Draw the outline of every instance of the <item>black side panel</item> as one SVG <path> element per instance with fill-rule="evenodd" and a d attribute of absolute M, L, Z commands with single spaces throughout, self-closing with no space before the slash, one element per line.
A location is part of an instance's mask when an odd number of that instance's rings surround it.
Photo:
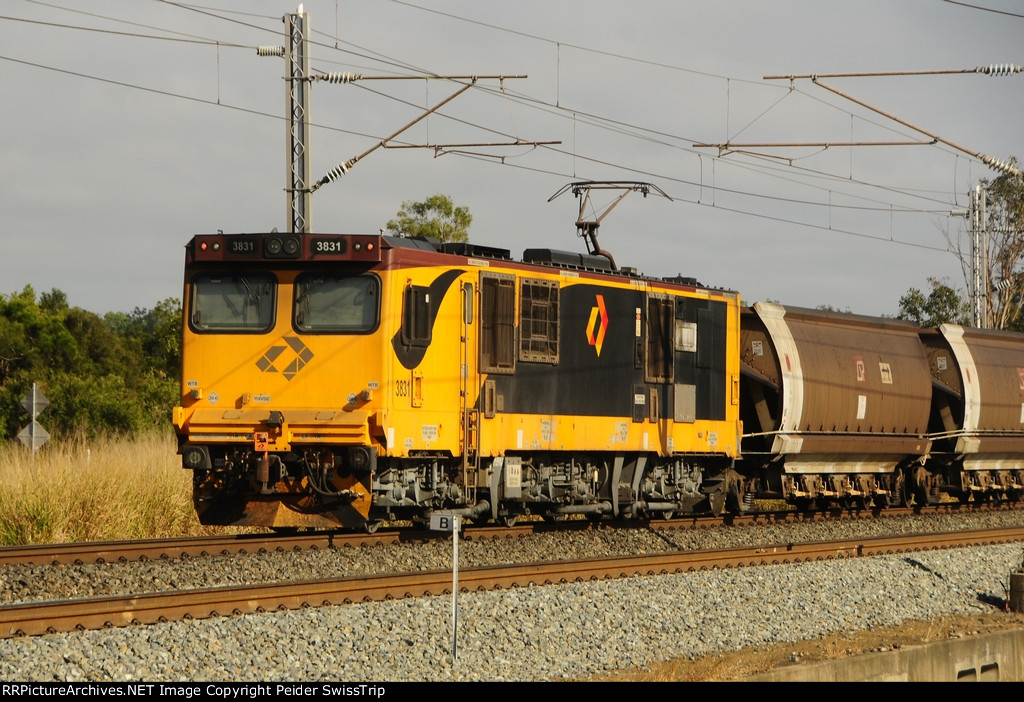
<path fill-rule="evenodd" d="M 562 287 L 560 302 L 561 321 L 558 364 L 518 360 L 513 375 L 489 374 L 503 413 L 621 417 L 641 421 L 650 416 L 651 409 L 645 405 L 655 399 L 658 404 L 655 416 L 672 417 L 674 384 L 693 385 L 696 391 L 695 418 L 724 421 L 726 410 L 726 337 L 728 306 L 726 302 L 680 297 L 675 298 L 675 319 L 696 325 L 696 350 L 674 350 L 674 382 L 646 383 L 644 364 L 636 357 L 646 340 L 638 345 L 636 335 L 638 314 L 643 321 L 647 296 L 639 291 L 582 284 Z"/>
<path fill-rule="evenodd" d="M 514 375 L 489 375 L 496 383 L 496 392 L 503 397 L 503 412 L 510 413 L 632 417 L 635 385 L 643 385 L 643 371 L 634 367 L 636 310 L 642 307 L 642 296 L 639 292 L 586 285 L 562 287 L 560 305 L 561 322 L 558 366 L 549 363 L 518 361 Z"/>
<path fill-rule="evenodd" d="M 696 351 L 692 352 L 677 350 L 675 354 L 675 379 L 678 384 L 694 385 L 696 389 L 696 402 L 695 415 L 697 419 L 724 420 L 726 413 L 726 360 L 727 304 L 723 302 L 689 298 L 680 298 L 677 304 L 677 318 L 697 324 Z"/>
<path fill-rule="evenodd" d="M 450 269 L 438 276 L 430 285 L 428 289 L 429 309 L 427 313 L 425 334 L 430 338 L 433 326 L 442 301 L 452 284 L 464 271 L 460 269 Z M 427 345 L 411 345 L 404 343 L 401 329 L 392 337 L 392 346 L 399 361 L 406 368 L 411 370 L 417 367 L 423 359 L 427 349 Z"/>

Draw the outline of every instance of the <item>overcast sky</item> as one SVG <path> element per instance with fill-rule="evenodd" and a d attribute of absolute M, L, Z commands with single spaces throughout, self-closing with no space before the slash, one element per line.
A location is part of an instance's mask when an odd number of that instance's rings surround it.
<path fill-rule="evenodd" d="M 631 193 L 601 221 L 600 243 L 619 263 L 653 276 L 691 275 L 706 285 L 738 290 L 746 302 L 768 299 L 805 307 L 826 305 L 863 314 L 894 314 L 909 287 L 926 289 L 931 276 L 965 288 L 960 259 L 949 247 L 966 241 L 966 222 L 949 212 L 967 207 L 967 193 L 980 181 L 998 175 L 972 154 L 1024 158 L 1024 73 L 1000 77 L 964 72 L 992 64 L 1024 64 L 1024 5 L 1018 0 L 801 1 L 551 0 L 310 0 L 304 3 L 312 31 L 311 70 L 356 72 L 368 78 L 349 85 L 312 85 L 312 178 L 364 152 L 461 87 L 443 80 L 369 80 L 379 76 L 526 75 L 522 79 L 485 80 L 391 142 L 416 145 L 536 141 L 558 145 L 376 150 L 313 195 L 313 229 L 320 232 L 376 233 L 404 202 L 442 193 L 471 210 L 473 242 L 510 249 L 517 259 L 528 246 L 585 251 L 574 225 L 580 205 L 570 192 L 548 201 L 563 185 L 582 180 L 642 181 L 671 197 Z M 165 298 L 180 298 L 183 246 L 196 233 L 287 230 L 284 60 L 257 57 L 256 46 L 284 44 L 282 17 L 299 6 L 264 0 L 206 0 L 200 4 L 138 0 L 4 0 L 0 14 L 0 114 L 4 166 L 0 173 L 0 294 L 61 289 L 71 304 L 100 314 L 152 307 Z M 803 78 L 765 81 L 766 75 L 809 76 L 918 129 L 913 129 Z M 596 192 L 587 217 L 599 217 L 619 193 Z M 827 73 L 940 72 L 932 75 L 829 77 Z M 919 144 L 846 146 L 851 142 L 926 142 Z"/>

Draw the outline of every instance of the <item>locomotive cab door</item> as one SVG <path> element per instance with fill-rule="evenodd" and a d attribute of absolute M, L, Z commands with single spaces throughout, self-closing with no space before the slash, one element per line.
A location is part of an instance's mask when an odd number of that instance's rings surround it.
<path fill-rule="evenodd" d="M 462 280 L 461 285 L 461 309 L 459 357 L 460 357 L 460 415 L 462 419 L 460 431 L 460 448 L 462 459 L 462 478 L 467 500 L 471 505 L 477 502 L 477 475 L 480 465 L 480 414 L 479 403 L 474 401 L 480 385 L 474 351 L 472 347 L 475 337 L 473 333 L 474 317 L 476 310 L 475 284 L 470 280 Z"/>
<path fill-rule="evenodd" d="M 725 303 L 701 298 L 671 296 L 651 293 L 647 298 L 647 332 L 644 346 L 645 382 L 662 395 L 660 407 L 650 407 L 650 419 L 655 422 L 656 416 L 670 417 L 676 422 L 691 424 L 698 420 L 725 420 L 726 411 L 727 383 L 725 361 L 727 325 L 727 307 Z"/>

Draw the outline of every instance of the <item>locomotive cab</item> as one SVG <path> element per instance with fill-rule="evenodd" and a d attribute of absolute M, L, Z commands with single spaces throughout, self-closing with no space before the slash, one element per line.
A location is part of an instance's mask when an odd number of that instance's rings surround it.
<path fill-rule="evenodd" d="M 194 503 L 202 523 L 283 526 L 363 526 L 370 511 L 371 476 L 376 462 L 378 426 L 375 396 L 382 370 L 379 337 L 383 292 L 380 276 L 371 269 L 380 258 L 381 237 L 300 236 L 273 234 L 196 236 L 187 248 L 184 302 L 182 396 L 173 416 L 184 467 L 194 472 Z"/>

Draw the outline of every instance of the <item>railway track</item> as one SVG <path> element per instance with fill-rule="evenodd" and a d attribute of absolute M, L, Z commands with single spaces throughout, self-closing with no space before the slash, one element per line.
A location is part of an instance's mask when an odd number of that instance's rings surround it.
<path fill-rule="evenodd" d="M 24 545 L 0 548 L 0 566 L 18 564 L 57 565 L 97 564 L 146 560 L 164 560 L 322 549 L 357 548 L 398 543 L 416 543 L 449 538 L 446 533 L 406 528 L 384 528 L 373 534 L 320 531 L 293 533 L 262 533 L 119 541 Z M 474 540 L 509 538 L 558 530 L 623 529 L 649 528 L 658 529 L 716 528 L 726 525 L 777 524 L 834 519 L 864 519 L 907 516 L 915 514 L 948 514 L 966 511 L 1022 509 L 1017 505 L 999 504 L 964 505 L 957 503 L 945 503 L 921 508 L 888 508 L 884 510 L 833 510 L 825 512 L 769 511 L 740 515 L 726 515 L 667 520 L 592 523 L 585 520 L 560 522 L 556 525 L 538 521 L 512 527 L 490 526 L 473 526 L 466 529 L 463 538 Z"/>
<path fill-rule="evenodd" d="M 0 638 L 38 635 L 79 630 L 149 624 L 184 619 L 194 619 L 435 595 L 452 594 L 452 571 L 436 571 L 342 578 L 89 598 L 0 606 Z M 1024 541 L 1024 526 L 970 531 L 893 536 L 630 556 L 479 567 L 459 570 L 459 590 L 464 592 L 479 591 L 721 569 L 855 558 L 960 547 L 989 545 Z"/>

